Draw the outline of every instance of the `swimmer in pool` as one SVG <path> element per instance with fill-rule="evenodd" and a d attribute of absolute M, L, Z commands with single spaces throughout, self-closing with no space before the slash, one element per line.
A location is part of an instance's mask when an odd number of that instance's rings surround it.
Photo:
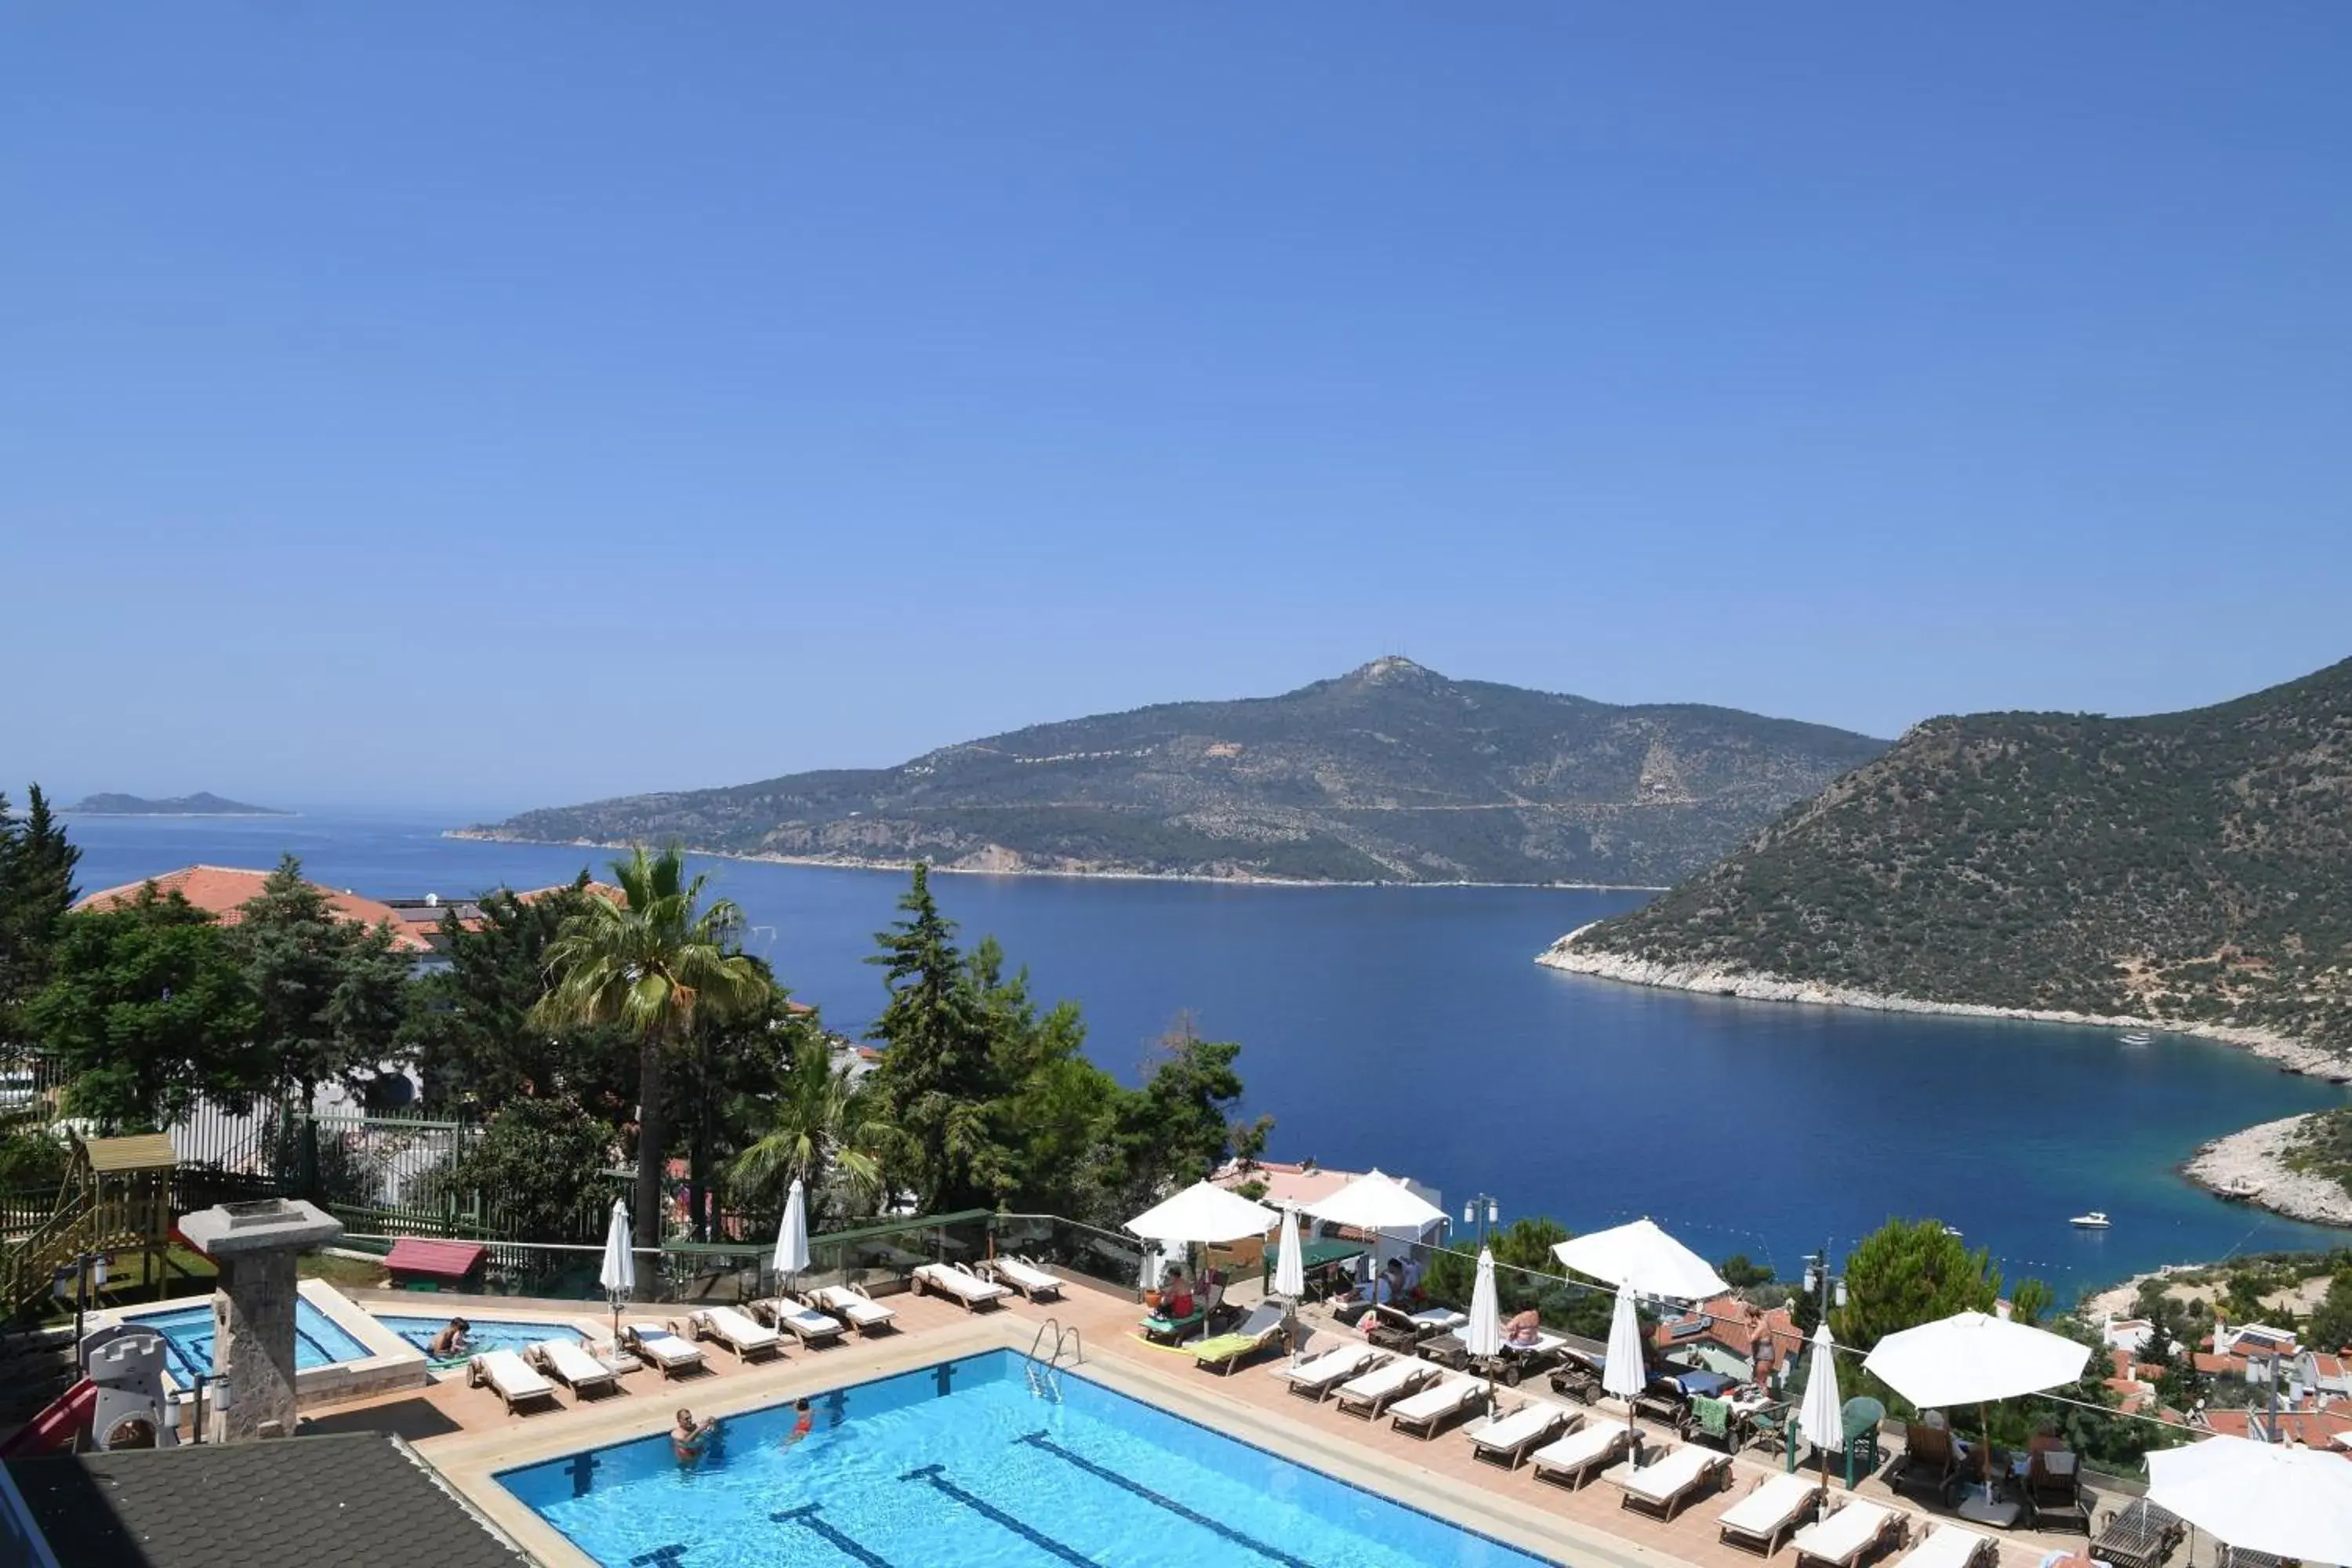
<path fill-rule="evenodd" d="M 784 1440 L 783 1446 L 789 1449 L 808 1436 L 813 1430 L 814 1414 L 810 1400 L 803 1397 L 794 1401 L 795 1424 Z"/>
<path fill-rule="evenodd" d="M 681 1468 L 691 1468 L 698 1462 L 717 1438 L 719 1424 L 716 1418 L 698 1423 L 689 1409 L 682 1407 L 676 1412 L 676 1423 L 671 1435 L 675 1458 Z"/>
<path fill-rule="evenodd" d="M 462 1317 L 455 1317 L 436 1334 L 431 1344 L 429 1354 L 436 1360 L 452 1359 L 464 1353 L 470 1331 L 470 1323 Z"/>

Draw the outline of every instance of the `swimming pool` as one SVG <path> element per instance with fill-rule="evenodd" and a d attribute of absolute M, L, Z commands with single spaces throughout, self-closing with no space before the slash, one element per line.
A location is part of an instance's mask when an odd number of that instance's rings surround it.
<path fill-rule="evenodd" d="M 552 1339 L 579 1341 L 584 1338 L 576 1329 L 562 1324 L 516 1320 L 493 1320 L 468 1316 L 467 1354 L 481 1353 L 500 1349 L 519 1352 L 534 1344 Z M 418 1351 L 430 1356 L 433 1341 L 456 1313 L 429 1317 L 370 1312 L 376 1321 Z"/>
<path fill-rule="evenodd" d="M 154 1330 L 164 1338 L 171 1375 L 183 1386 L 192 1386 L 196 1373 L 212 1373 L 215 1331 L 213 1307 L 206 1305 L 126 1316 L 120 1320 L 130 1325 Z M 296 1314 L 296 1355 L 298 1371 L 341 1362 L 364 1360 L 374 1353 L 309 1300 L 298 1298 Z"/>
<path fill-rule="evenodd" d="M 1019 1354 L 997 1351 L 818 1396 L 814 1433 L 796 1447 L 784 1445 L 796 1416 L 787 1405 L 728 1420 L 718 1447 L 691 1471 L 677 1467 L 666 1434 L 504 1471 L 497 1480 L 605 1568 L 737 1568 L 789 1563 L 812 1568 L 916 1568 L 948 1561 L 967 1568 L 1196 1568 L 1204 1562 L 1330 1568 L 1536 1568 L 1542 1561 L 1063 1372 L 1058 1402 L 1032 1393 Z"/>

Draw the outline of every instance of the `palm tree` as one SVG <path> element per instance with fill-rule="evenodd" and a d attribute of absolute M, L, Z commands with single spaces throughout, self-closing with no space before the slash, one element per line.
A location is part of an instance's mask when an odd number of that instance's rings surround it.
<path fill-rule="evenodd" d="M 762 1005 L 772 984 L 762 965 L 730 945 L 730 934 L 742 924 L 740 910 L 729 900 L 701 905 L 705 877 L 687 878 L 683 851 L 674 846 L 651 855 L 642 845 L 611 866 L 624 898 L 593 897 L 563 924 L 547 949 L 550 989 L 532 1008 L 533 1023 L 550 1029 L 616 1023 L 638 1037 L 640 1067 L 635 1223 L 638 1246 L 659 1245 L 664 1143 L 662 1120 L 666 1057 L 685 1037 L 698 1011 L 727 1017 Z"/>
<path fill-rule="evenodd" d="M 884 1193 L 891 1141 L 876 1096 L 858 1084 L 849 1067 L 834 1068 L 829 1048 L 822 1039 L 807 1039 L 796 1047 L 790 1068 L 760 1108 L 769 1131 L 737 1154 L 729 1168 L 733 1189 L 750 1205 L 778 1208 L 791 1182 L 802 1181 L 815 1201 L 830 1187 L 856 1210 L 870 1212 Z"/>

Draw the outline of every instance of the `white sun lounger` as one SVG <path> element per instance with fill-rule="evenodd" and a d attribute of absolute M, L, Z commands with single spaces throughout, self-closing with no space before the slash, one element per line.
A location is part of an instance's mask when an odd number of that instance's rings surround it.
<path fill-rule="evenodd" d="M 1491 1415 L 1487 1420 L 1466 1429 L 1475 1457 L 1515 1470 L 1531 1449 L 1552 1439 L 1578 1418 L 1563 1407 L 1531 1399 L 1507 1415 Z"/>
<path fill-rule="evenodd" d="M 968 1312 L 1000 1302 L 1002 1298 L 1012 1293 L 1007 1286 L 982 1279 L 969 1271 L 947 1263 L 923 1263 L 911 1271 L 911 1280 L 918 1295 L 929 1290 L 955 1299 Z"/>
<path fill-rule="evenodd" d="M 1279 1374 L 1289 1383 L 1291 1392 L 1319 1402 L 1339 1384 L 1370 1371 L 1389 1359 L 1385 1353 L 1361 1342 L 1338 1346 L 1319 1355 L 1277 1370 Z"/>
<path fill-rule="evenodd" d="M 634 1323 L 624 1326 L 624 1344 L 642 1360 L 659 1369 L 667 1379 L 705 1364 L 702 1351 L 661 1323 Z"/>
<path fill-rule="evenodd" d="M 1992 1538 L 1956 1525 L 1938 1524 L 1916 1545 L 1893 1564 L 1891 1568 L 1992 1568 L 1999 1563 L 2000 1544 Z"/>
<path fill-rule="evenodd" d="M 576 1395 L 599 1388 L 608 1393 L 617 1389 L 616 1373 L 588 1352 L 576 1339 L 551 1339 L 530 1345 L 523 1354 L 528 1363 L 572 1389 Z"/>
<path fill-rule="evenodd" d="M 557 1398 L 555 1385 L 531 1369 L 518 1352 L 509 1350 L 496 1350 L 473 1356 L 468 1363 L 467 1386 L 481 1386 L 486 1382 L 502 1400 L 510 1415 L 519 1403 L 542 1399 L 553 1404 Z"/>
<path fill-rule="evenodd" d="M 1063 1291 L 1063 1282 L 1059 1278 L 1020 1257 L 1006 1254 L 992 1260 L 990 1267 L 995 1278 L 1017 1289 L 1031 1301 L 1059 1298 Z"/>
<path fill-rule="evenodd" d="M 1801 1521 L 1818 1508 L 1822 1489 L 1819 1482 L 1802 1474 L 1780 1474 L 1766 1479 L 1719 1513 L 1719 1538 L 1724 1543 L 1747 1548 L 1769 1557 L 1798 1527 Z"/>
<path fill-rule="evenodd" d="M 1729 1473 L 1731 1457 L 1686 1444 L 1671 1448 L 1647 1466 L 1620 1465 L 1602 1478 L 1622 1489 L 1621 1505 L 1669 1521 L 1705 1488 Z"/>
<path fill-rule="evenodd" d="M 747 1314 L 732 1307 L 721 1306 L 700 1310 L 689 1315 L 688 1327 L 696 1338 L 717 1340 L 746 1361 L 784 1354 L 780 1332 L 759 1322 Z"/>
<path fill-rule="evenodd" d="M 816 1346 L 836 1342 L 845 1334 L 848 1327 L 840 1319 L 798 1300 L 786 1297 L 769 1302 L 777 1329 L 790 1332 L 804 1345 Z"/>
<path fill-rule="evenodd" d="M 1790 1540 L 1800 1567 L 1808 1563 L 1825 1564 L 1830 1568 L 1853 1568 L 1864 1555 L 1874 1549 L 1899 1543 L 1907 1528 L 1904 1513 L 1874 1502 L 1851 1498 L 1834 1512 L 1797 1532 Z"/>
<path fill-rule="evenodd" d="M 1455 1375 L 1398 1402 L 1390 1407 L 1392 1430 L 1411 1433 L 1427 1441 L 1448 1423 L 1475 1406 L 1485 1396 L 1485 1384 L 1477 1378 Z"/>
<path fill-rule="evenodd" d="M 1533 1452 L 1528 1458 L 1536 1479 L 1554 1481 L 1575 1489 L 1601 1469 L 1620 1459 L 1630 1440 L 1630 1432 L 1622 1423 L 1611 1421 L 1587 1425 Z"/>
<path fill-rule="evenodd" d="M 844 1318 L 864 1336 L 894 1327 L 896 1314 L 894 1310 L 875 1301 L 861 1291 L 847 1284 L 819 1288 L 808 1293 L 806 1300 L 811 1306 Z"/>
<path fill-rule="evenodd" d="M 1336 1393 L 1340 1412 L 1375 1421 L 1391 1403 L 1411 1394 L 1437 1374 L 1438 1368 L 1408 1357 L 1400 1357 L 1341 1384 Z"/>

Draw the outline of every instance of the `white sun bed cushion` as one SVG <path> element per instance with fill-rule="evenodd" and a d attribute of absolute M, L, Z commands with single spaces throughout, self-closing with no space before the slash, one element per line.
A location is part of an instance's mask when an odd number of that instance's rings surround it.
<path fill-rule="evenodd" d="M 845 1323 L 823 1311 L 786 1300 L 778 1300 L 775 1306 L 780 1324 L 788 1324 L 797 1335 L 807 1337 L 830 1337 L 845 1332 Z"/>
<path fill-rule="evenodd" d="M 811 1292 L 811 1300 L 821 1309 L 844 1315 L 854 1324 L 861 1328 L 893 1321 L 896 1315 L 894 1310 L 875 1301 L 851 1287 L 832 1286 Z"/>
<path fill-rule="evenodd" d="M 1689 1444 L 1674 1447 L 1646 1467 L 1621 1466 L 1608 1478 L 1626 1490 L 1649 1501 L 1662 1503 L 1689 1488 L 1712 1466 L 1723 1460 L 1724 1456 Z"/>
<path fill-rule="evenodd" d="M 1992 1538 L 1955 1525 L 1940 1524 L 1895 1563 L 1893 1568 L 1967 1568 L 1986 1547 L 1994 1545 Z"/>
<path fill-rule="evenodd" d="M 756 1349 L 775 1345 L 781 1342 L 777 1331 L 761 1324 L 748 1315 L 730 1306 L 719 1306 L 704 1310 L 697 1315 L 730 1345 L 739 1349 Z"/>
<path fill-rule="evenodd" d="M 614 1374 L 593 1357 L 575 1339 L 552 1339 L 536 1343 L 532 1348 L 548 1362 L 561 1380 L 576 1387 L 583 1384 L 611 1380 Z"/>
<path fill-rule="evenodd" d="M 966 1301 L 974 1301 L 992 1300 L 1010 1293 L 1008 1287 L 982 1279 L 963 1270 L 939 1263 L 929 1263 L 917 1267 L 913 1274 L 927 1284 L 945 1290 Z"/>
<path fill-rule="evenodd" d="M 994 1260 L 996 1269 L 1025 1290 L 1060 1290 L 1064 1283 L 1058 1277 L 1031 1265 L 1019 1258 L 1005 1256 Z"/>
<path fill-rule="evenodd" d="M 1612 1422 L 1579 1429 L 1534 1452 L 1530 1458 L 1536 1468 L 1571 1470 L 1583 1469 L 1612 1453 L 1627 1440 L 1624 1426 Z"/>
<path fill-rule="evenodd" d="M 701 1360 L 700 1348 L 672 1333 L 661 1323 L 635 1323 L 628 1327 L 641 1352 L 666 1365 Z"/>
<path fill-rule="evenodd" d="M 1462 1407 L 1480 1394 L 1485 1384 L 1479 1379 L 1456 1376 L 1411 1395 L 1389 1407 L 1389 1415 L 1408 1424 L 1438 1419 Z"/>
<path fill-rule="evenodd" d="M 1412 1384 L 1412 1381 L 1433 1371 L 1428 1364 L 1410 1358 L 1401 1357 L 1341 1384 L 1338 1392 L 1344 1398 L 1382 1398 Z"/>
<path fill-rule="evenodd" d="M 1719 1523 L 1741 1533 L 1760 1538 L 1772 1534 L 1814 1500 L 1820 1493 L 1820 1484 L 1806 1476 L 1792 1474 L 1774 1475 L 1718 1514 Z"/>
<path fill-rule="evenodd" d="M 500 1349 L 485 1352 L 472 1359 L 482 1373 L 504 1398 L 510 1402 L 537 1397 L 552 1397 L 555 1392 L 554 1385 L 529 1366 L 516 1351 Z"/>
<path fill-rule="evenodd" d="M 1426 1309 L 1410 1314 L 1411 1321 L 1416 1323 L 1441 1330 L 1459 1329 L 1468 1322 L 1468 1315 L 1456 1310 L 1438 1307 Z"/>
<path fill-rule="evenodd" d="M 1790 1546 L 1804 1555 L 1834 1563 L 1849 1563 L 1889 1528 L 1896 1517 L 1894 1511 L 1877 1503 L 1851 1499 L 1836 1512 L 1799 1531 L 1791 1539 Z"/>
<path fill-rule="evenodd" d="M 1538 1401 L 1532 1401 L 1510 1415 L 1490 1419 L 1467 1430 L 1474 1446 L 1506 1450 L 1519 1447 L 1548 1427 L 1566 1419 L 1569 1413 L 1559 1407 Z"/>
<path fill-rule="evenodd" d="M 1322 1354 L 1291 1366 L 1276 1368 L 1277 1373 L 1295 1384 L 1311 1387 L 1327 1387 L 1360 1374 L 1371 1365 L 1382 1353 L 1367 1344 L 1342 1344 Z"/>

